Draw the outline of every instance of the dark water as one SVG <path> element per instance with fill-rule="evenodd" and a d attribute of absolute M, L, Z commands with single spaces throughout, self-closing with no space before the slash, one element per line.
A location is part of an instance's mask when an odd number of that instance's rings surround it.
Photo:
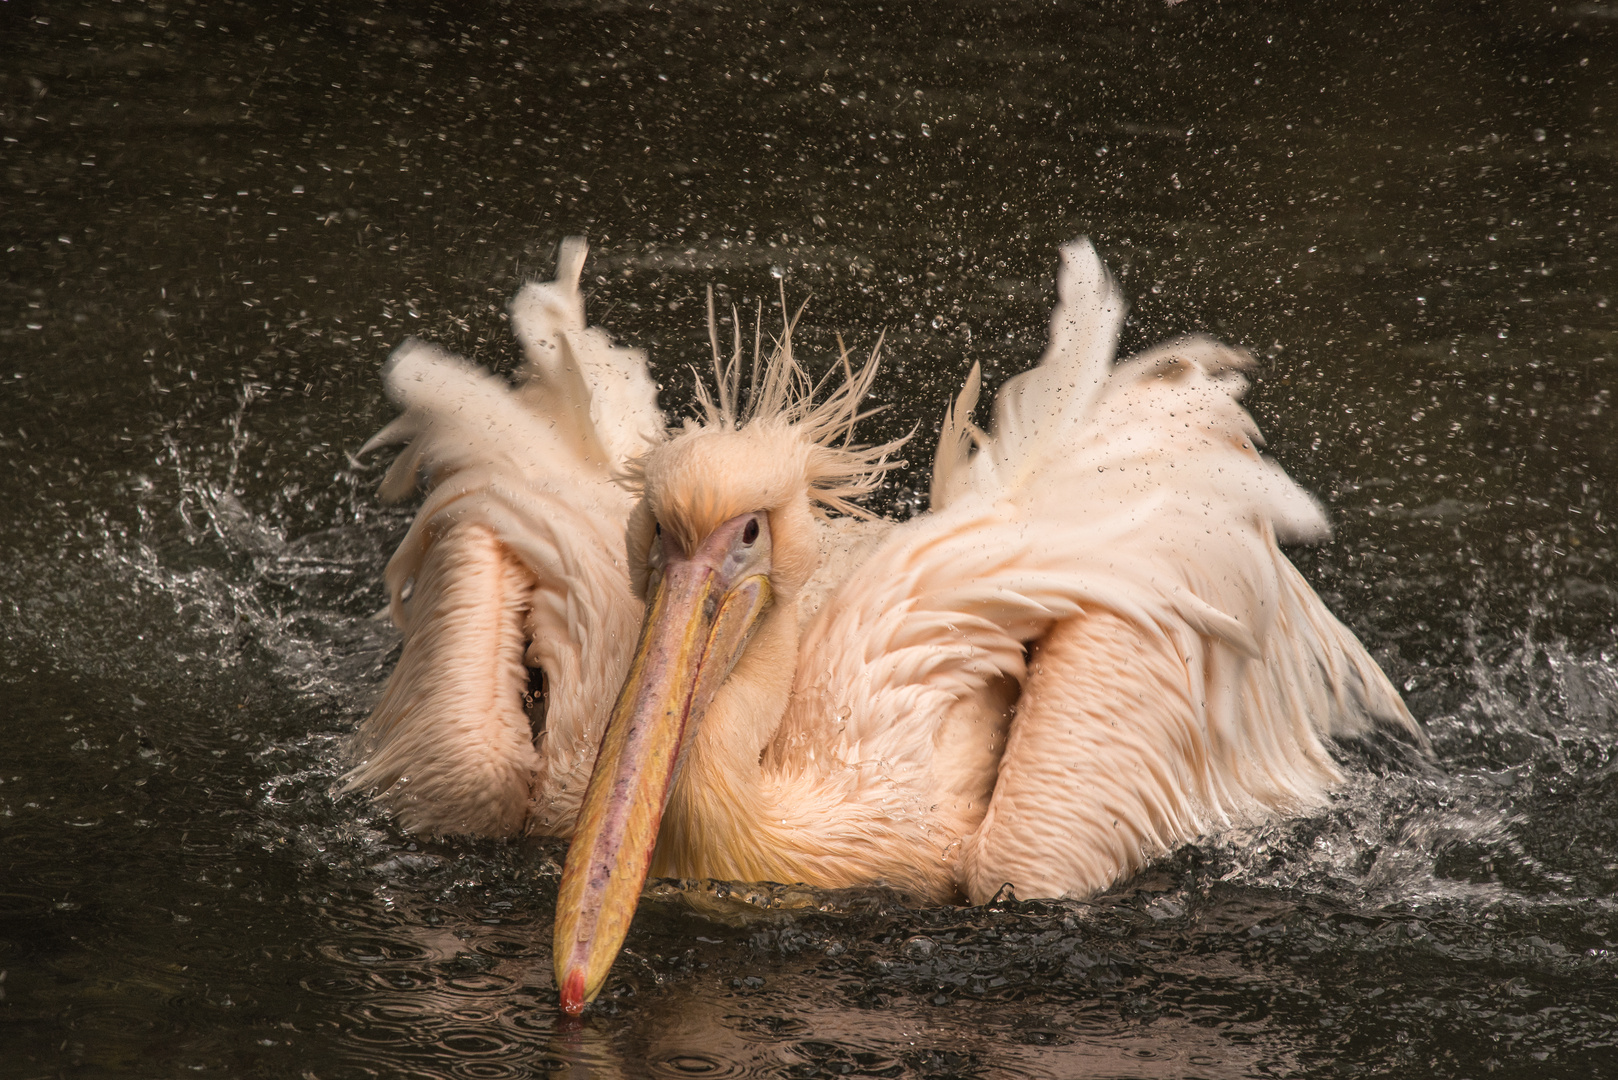
<path fill-rule="evenodd" d="M 1618 1076 L 1618 578 L 1613 533 L 1618 487 L 1618 198 L 1618 6 L 1607 4 L 862 4 L 82 4 L 0 3 L 0 710 L 0 1076 L 961 1076 Z M 1439 754 L 1431 774 L 1362 764 L 1326 811 L 1190 848 L 1097 902 L 909 911 L 881 894 L 717 893 L 645 901 L 602 1007 L 571 1032 L 553 1014 L 548 943 L 559 848 L 412 842 L 358 799 L 331 797 L 340 746 L 394 660 L 379 571 L 408 516 L 373 499 L 382 463 L 349 456 L 387 418 L 376 370 L 407 333 L 509 366 L 503 300 L 573 231 L 592 236 L 593 316 L 651 353 L 671 408 L 687 406 L 707 283 L 738 304 L 812 292 L 810 346 L 889 335 L 886 432 L 923 422 L 922 443 L 973 360 L 997 382 L 1040 352 L 1058 243 L 1091 234 L 1135 301 L 1127 345 L 1201 327 L 1264 357 L 1251 400 L 1277 458 L 1330 506 L 1338 537 L 1295 558 L 1406 691 Z"/>

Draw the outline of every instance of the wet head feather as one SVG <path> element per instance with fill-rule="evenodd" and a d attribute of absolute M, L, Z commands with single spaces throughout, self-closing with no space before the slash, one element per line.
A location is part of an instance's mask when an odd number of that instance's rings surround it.
<path fill-rule="evenodd" d="M 856 501 L 877 488 L 887 470 L 902 464 L 892 456 L 911 436 L 871 446 L 853 442 L 855 426 L 879 410 L 861 408 L 878 372 L 881 338 L 858 369 L 851 363 L 849 351 L 839 338 L 839 360 L 817 384 L 797 361 L 792 338 L 802 307 L 790 317 L 783 315 L 782 331 L 767 359 L 762 357 L 762 335 L 756 321 L 747 395 L 740 393 L 744 354 L 738 315 L 731 357 L 722 358 L 710 290 L 709 323 L 713 354 L 713 387 L 699 376 L 696 390 L 701 419 L 689 419 L 673 438 L 649 450 L 625 468 L 625 483 L 642 494 L 656 519 L 690 552 L 719 524 L 745 512 L 778 508 L 806 495 L 813 513 L 823 517 L 830 513 L 870 517 Z"/>

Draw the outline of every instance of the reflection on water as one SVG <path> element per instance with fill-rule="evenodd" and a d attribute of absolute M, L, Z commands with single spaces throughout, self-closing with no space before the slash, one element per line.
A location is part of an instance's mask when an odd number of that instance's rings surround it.
<path fill-rule="evenodd" d="M 0 1076 L 1129 1076 L 1618 1074 L 1618 651 L 1612 509 L 1618 328 L 1612 228 L 1618 25 L 1607 5 L 1337 5 L 1323 16 L 1144 1 L 1138 4 L 632 8 L 518 3 L 200 7 L 166 3 L 7 4 L 0 40 L 0 300 L 1 698 L 9 726 L 0 773 Z M 574 230 L 593 237 L 591 313 L 651 353 L 670 405 L 688 400 L 687 360 L 703 354 L 702 289 L 741 305 L 774 295 L 776 273 L 813 299 L 802 340 L 812 354 L 889 331 L 881 436 L 932 424 L 972 361 L 995 383 L 1026 365 L 1042 347 L 1057 243 L 1092 234 L 1135 300 L 1126 346 L 1202 328 L 1261 354 L 1252 402 L 1276 457 L 1329 505 L 1339 534 L 1296 561 L 1379 656 L 1434 739 L 1437 767 L 1358 752 L 1348 788 L 1317 814 L 1205 840 L 1096 902 L 910 910 L 883 894 L 659 884 L 643 906 L 601 1005 L 571 1029 L 551 1009 L 549 938 L 559 847 L 412 841 L 357 798 L 333 799 L 341 744 L 396 658 L 379 577 L 409 515 L 375 504 L 380 463 L 349 456 L 387 417 L 376 378 L 385 351 L 412 332 L 490 364 L 510 363 L 502 302 Z M 901 515 L 919 505 L 920 463 L 884 504 Z"/>

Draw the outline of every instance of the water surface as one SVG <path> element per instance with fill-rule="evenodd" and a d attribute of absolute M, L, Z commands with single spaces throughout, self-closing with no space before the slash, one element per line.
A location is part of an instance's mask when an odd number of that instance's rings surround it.
<path fill-rule="evenodd" d="M 1613 180 L 1618 157 L 1618 7 L 1606 4 L 1338 4 L 1306 13 L 1237 2 L 1039 4 L 14 3 L 0 11 L 0 521 L 0 971 L 0 1076 L 917 1076 L 1618 1075 L 1618 578 L 1611 527 L 1618 476 L 1618 281 Z M 645 901 L 602 1003 L 576 1031 L 558 1026 L 548 952 L 558 846 L 413 841 L 356 797 L 333 798 L 342 741 L 375 696 L 398 650 L 382 608 L 381 567 L 409 518 L 373 496 L 384 462 L 351 456 L 388 417 L 376 374 L 391 347 L 413 333 L 505 370 L 514 360 L 503 301 L 574 232 L 591 236 L 591 315 L 650 354 L 670 411 L 689 408 L 706 285 L 741 307 L 812 294 L 804 342 L 815 356 L 889 335 L 876 439 L 920 424 L 923 449 L 880 506 L 912 513 L 942 406 L 975 361 L 993 386 L 1040 354 L 1059 243 L 1090 234 L 1133 298 L 1126 346 L 1202 329 L 1261 356 L 1250 400 L 1276 458 L 1329 506 L 1336 538 L 1293 557 L 1400 684 L 1438 751 L 1431 772 L 1355 755 L 1350 785 L 1322 812 L 1191 846 L 1098 901 L 913 910 L 882 894 L 757 890 Z"/>

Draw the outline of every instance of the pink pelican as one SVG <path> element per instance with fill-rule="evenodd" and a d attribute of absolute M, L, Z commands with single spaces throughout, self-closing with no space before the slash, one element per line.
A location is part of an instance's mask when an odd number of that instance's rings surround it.
<path fill-rule="evenodd" d="M 667 425 L 643 354 L 586 323 L 579 281 L 586 245 L 564 242 L 555 281 L 525 285 L 509 310 L 525 359 L 511 382 L 415 340 L 398 348 L 384 373 L 388 392 L 404 413 L 367 444 L 409 443 L 383 481 L 384 497 L 403 499 L 422 481 L 427 496 L 386 572 L 404 649 L 381 700 L 357 734 L 347 786 L 371 791 L 411 832 L 571 837 L 552 945 L 562 1008 L 577 1014 L 602 988 L 648 876 L 896 887 L 924 902 L 986 901 L 1008 884 L 1019 898 L 1092 895 L 1179 845 L 1221 828 L 1318 805 L 1343 778 L 1327 743 L 1384 728 L 1422 745 L 1425 740 L 1386 676 L 1279 549 L 1328 535 L 1322 508 L 1259 449 L 1258 428 L 1239 403 L 1251 357 L 1203 337 L 1181 337 L 1119 362 L 1114 355 L 1126 304 L 1087 240 L 1063 248 L 1049 345 L 1038 364 L 1000 387 L 987 431 L 974 425 L 978 368 L 945 414 L 926 512 L 902 523 L 871 518 L 858 502 L 879 487 L 899 444 L 860 445 L 853 436 L 878 365 L 839 363 L 834 387 L 812 385 L 794 354 L 788 319 L 770 357 L 713 349 L 714 386 L 699 390 L 700 417 Z"/>

